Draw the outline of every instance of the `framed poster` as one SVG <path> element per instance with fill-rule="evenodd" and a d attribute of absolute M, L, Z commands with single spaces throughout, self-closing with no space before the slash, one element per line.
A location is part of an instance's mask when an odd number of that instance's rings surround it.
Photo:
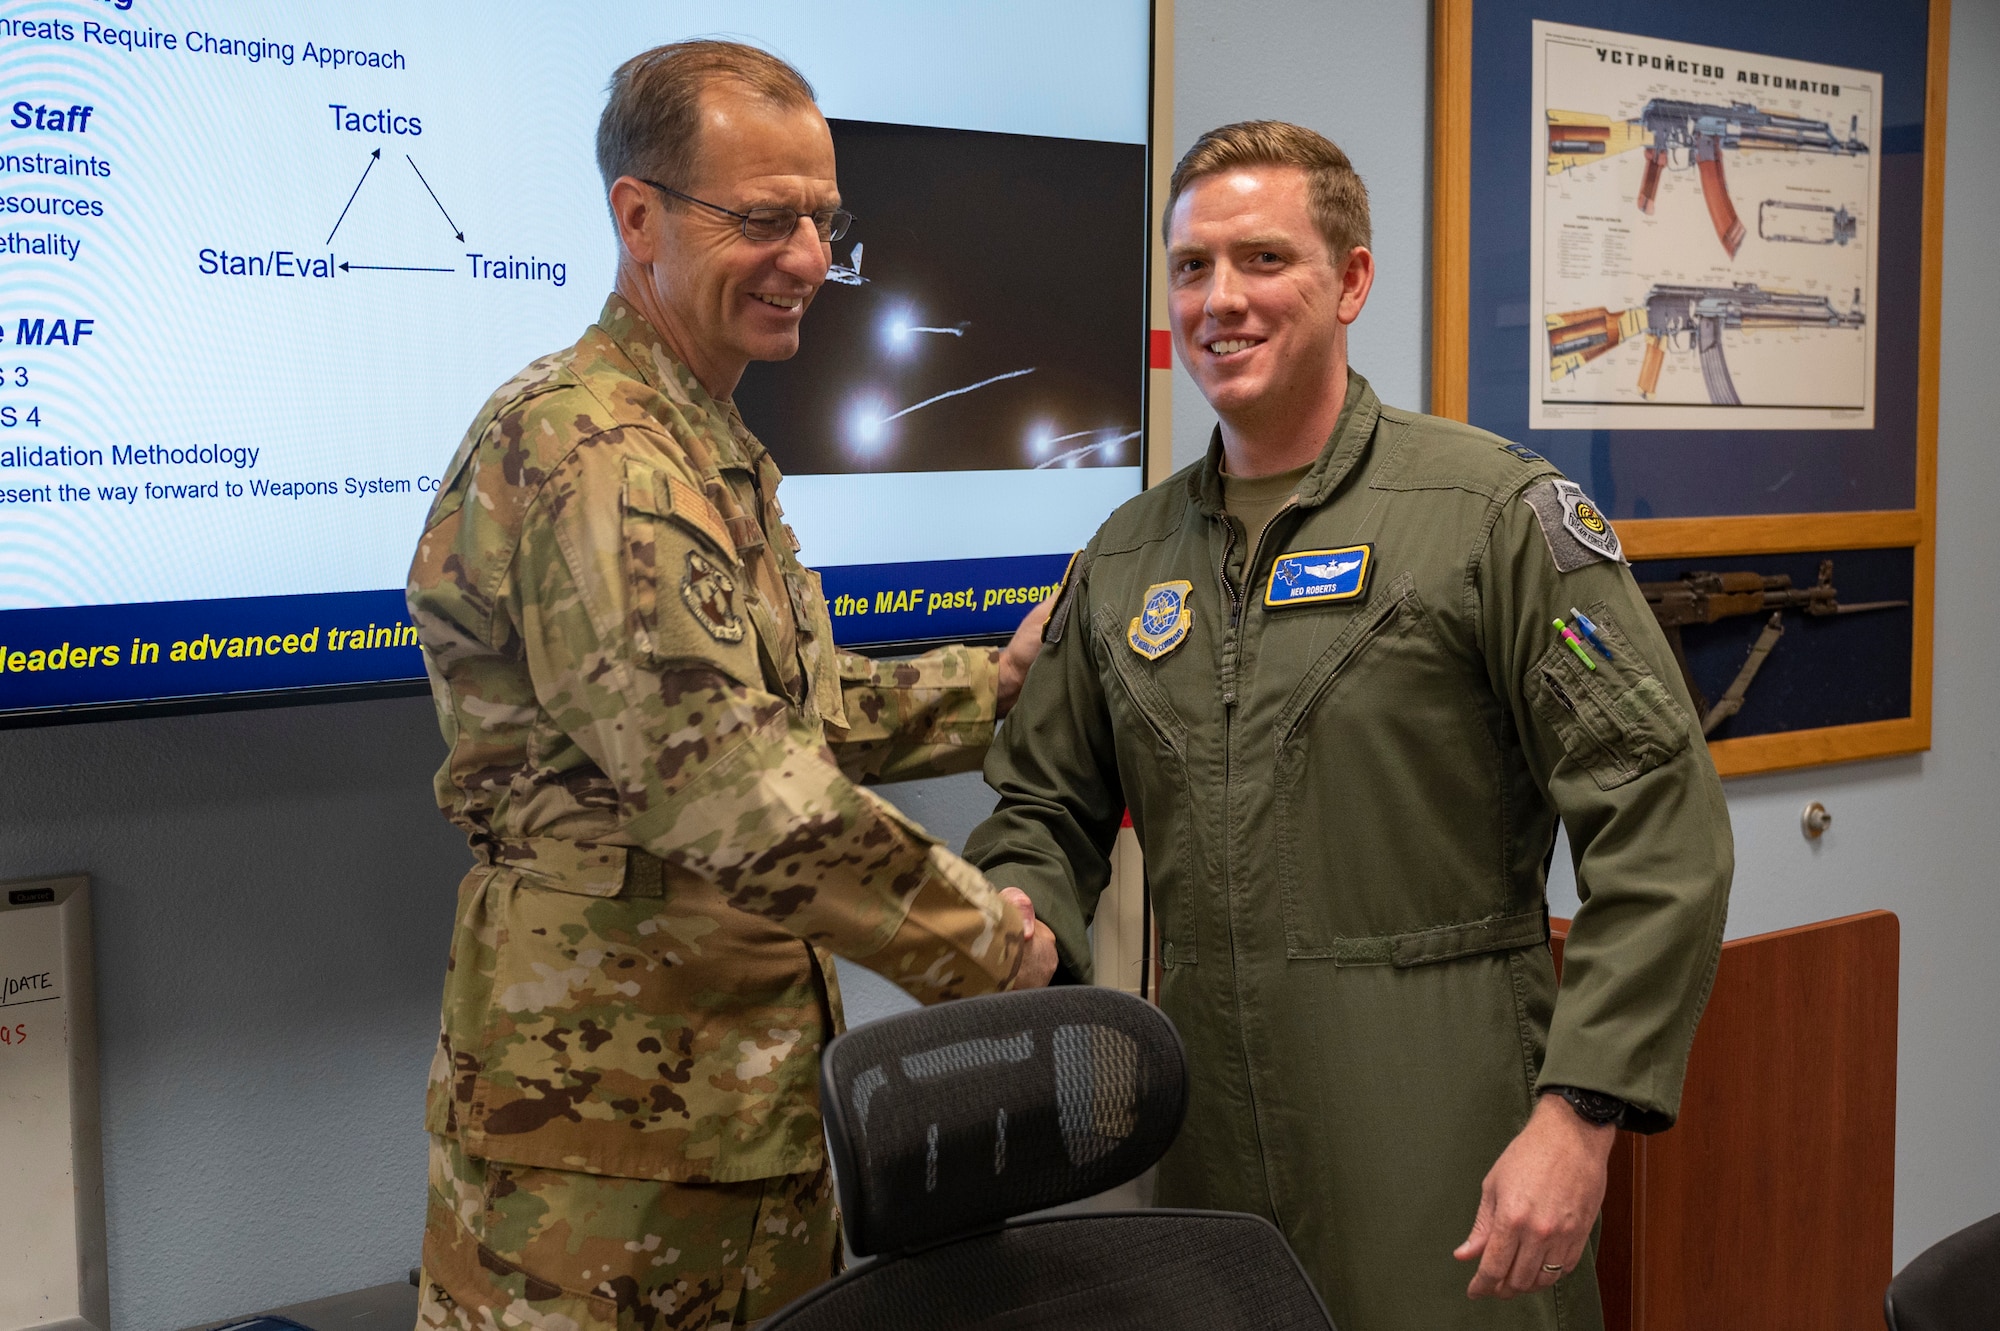
<path fill-rule="evenodd" d="M 1560 0 L 1437 0 L 1432 409 L 1528 445 L 1563 469 L 1613 521 L 1681 660 L 1720 771 L 1728 775 L 1923 750 L 1930 745 L 1931 608 L 1948 0 L 1744 4 L 1694 0 L 1668 8 Z"/>

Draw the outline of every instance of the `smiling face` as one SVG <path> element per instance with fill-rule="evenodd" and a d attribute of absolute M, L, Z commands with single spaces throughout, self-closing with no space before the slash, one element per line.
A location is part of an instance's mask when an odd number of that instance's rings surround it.
<path fill-rule="evenodd" d="M 1230 168 L 1192 181 L 1177 199 L 1169 225 L 1170 313 L 1178 356 L 1226 427 L 1255 429 L 1276 419 L 1315 415 L 1332 396 L 1335 413 L 1346 382 L 1346 326 L 1360 314 L 1372 275 L 1372 259 L 1358 246 L 1337 266 L 1311 216 L 1307 172 L 1296 166 L 1256 165 Z"/>
<path fill-rule="evenodd" d="M 623 244 L 618 286 L 714 396 L 729 397 L 748 362 L 785 360 L 798 352 L 800 319 L 826 277 L 832 253 L 805 215 L 784 241 L 757 242 L 745 238 L 739 219 L 664 195 L 632 177 L 620 177 L 610 195 Z M 839 206 L 833 144 L 825 119 L 811 106 L 779 106 L 725 82 L 702 94 L 700 151 L 694 180 L 685 193 L 739 213 L 771 205 L 806 213 Z"/>

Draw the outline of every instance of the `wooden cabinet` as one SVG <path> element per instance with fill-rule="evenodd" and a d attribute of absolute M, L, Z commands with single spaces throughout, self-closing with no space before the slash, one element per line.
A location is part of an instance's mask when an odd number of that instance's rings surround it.
<path fill-rule="evenodd" d="M 1609 1331 L 1687 1331 L 1692 1328 L 1811 1328 L 1815 1331 L 1881 1331 L 1883 1292 L 1892 1273 L 1899 929 L 1893 913 L 1876 911 L 1726 943 L 1709 1003 L 1695 1038 L 1678 1125 L 1652 1137 L 1620 1133 L 1611 1161 L 1598 1266 Z M 1556 920 L 1553 929 L 1558 966 L 1568 921 Z"/>

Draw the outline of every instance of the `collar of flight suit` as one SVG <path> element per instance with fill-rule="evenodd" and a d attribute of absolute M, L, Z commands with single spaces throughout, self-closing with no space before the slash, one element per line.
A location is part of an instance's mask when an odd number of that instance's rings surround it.
<path fill-rule="evenodd" d="M 1380 413 L 1380 400 L 1365 378 L 1350 367 L 1343 407 L 1330 436 L 1296 492 L 1298 508 L 1309 509 L 1327 500 L 1360 460 L 1374 432 Z M 1205 460 L 1188 478 L 1189 495 L 1203 515 L 1219 518 L 1224 512 L 1222 477 L 1223 449 L 1219 423 L 1213 431 Z"/>
<path fill-rule="evenodd" d="M 765 486 L 775 485 L 777 468 L 764 446 L 745 425 L 732 399 L 715 399 L 670 348 L 655 328 L 616 290 L 608 296 L 596 322 L 631 363 L 641 380 L 687 411 L 712 418 L 724 428 L 714 432 L 713 443 L 725 446 L 715 459 L 719 469 L 739 469 L 758 477 Z"/>

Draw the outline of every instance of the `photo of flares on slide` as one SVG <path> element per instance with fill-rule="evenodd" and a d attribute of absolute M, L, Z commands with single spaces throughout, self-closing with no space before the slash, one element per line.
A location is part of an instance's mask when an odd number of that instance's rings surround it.
<path fill-rule="evenodd" d="M 803 319 L 800 353 L 789 362 L 751 364 L 735 396 L 747 422 L 787 474 L 979 470 L 1138 465 L 1140 416 L 1146 363 L 1144 149 L 1140 145 L 832 120 L 842 201 L 858 220 L 833 248 L 834 268 Z"/>

